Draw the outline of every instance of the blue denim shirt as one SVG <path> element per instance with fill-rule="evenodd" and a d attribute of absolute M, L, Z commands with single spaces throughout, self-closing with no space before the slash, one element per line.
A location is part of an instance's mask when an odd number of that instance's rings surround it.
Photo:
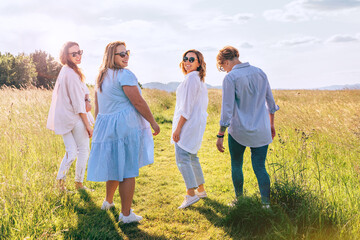
<path fill-rule="evenodd" d="M 242 145 L 252 147 L 259 147 L 270 144 L 272 142 L 269 113 L 274 114 L 280 108 L 275 103 L 267 77 L 262 70 L 247 63 L 242 63 L 234 66 L 230 72 L 224 77 L 222 88 L 222 104 L 220 126 L 228 127 L 228 132 L 236 141 Z"/>

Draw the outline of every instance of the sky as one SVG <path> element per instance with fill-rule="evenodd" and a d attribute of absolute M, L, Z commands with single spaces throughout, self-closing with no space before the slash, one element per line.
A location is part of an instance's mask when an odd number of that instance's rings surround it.
<path fill-rule="evenodd" d="M 23 52 L 28 54 L 38 50 L 46 51 L 57 59 L 62 45 L 68 41 L 76 41 L 84 51 L 81 66 L 88 84 L 94 84 L 106 45 L 113 41 L 125 41 L 131 52 L 128 68 L 134 72 L 140 83 L 159 82 L 163 83 L 174 82 L 181 82 L 184 78 L 179 66 L 183 53 L 190 49 L 196 49 L 203 53 L 207 66 L 206 83 L 215 86 L 221 86 L 225 73 L 218 72 L 216 68 L 216 55 L 221 48 L 228 45 L 236 47 L 240 53 L 240 61 L 249 63 L 260 68 L 267 74 L 272 89 L 307 89 L 327 86 L 360 83 L 360 0 L 255 0 L 251 1 L 235 0 L 183 0 L 179 1 L 163 0 L 104 0 L 100 1 L 84 0 L 0 0 L 0 53 L 10 52 L 13 56 Z"/>

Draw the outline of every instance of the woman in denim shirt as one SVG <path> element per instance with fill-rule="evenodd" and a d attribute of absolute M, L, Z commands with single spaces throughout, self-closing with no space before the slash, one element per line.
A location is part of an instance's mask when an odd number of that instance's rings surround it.
<path fill-rule="evenodd" d="M 251 150 L 251 157 L 253 169 L 257 178 L 262 202 L 267 209 L 270 205 L 270 179 L 265 167 L 265 163 L 268 147 L 275 135 L 274 118 L 274 114 L 279 108 L 275 103 L 267 77 L 262 70 L 247 63 L 240 62 L 238 49 L 228 46 L 220 50 L 217 56 L 217 66 L 220 71 L 228 72 L 223 81 L 221 118 L 220 123 L 220 128 L 216 145 L 220 152 L 224 152 L 223 139 L 226 128 L 229 127 L 228 132 L 228 141 L 231 158 L 232 178 L 237 198 L 243 195 L 243 174 L 242 169 L 244 152 L 247 145 Z"/>

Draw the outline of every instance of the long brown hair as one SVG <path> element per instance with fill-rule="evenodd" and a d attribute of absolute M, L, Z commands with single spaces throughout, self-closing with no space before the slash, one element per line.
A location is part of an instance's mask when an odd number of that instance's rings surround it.
<path fill-rule="evenodd" d="M 75 71 L 79 76 L 82 82 L 86 81 L 85 80 L 85 77 L 82 72 L 80 68 L 74 63 L 70 60 L 69 53 L 68 54 L 69 48 L 70 48 L 75 45 L 79 46 L 79 44 L 78 43 L 69 41 L 70 42 L 66 42 L 62 47 L 60 53 L 60 60 L 63 65 L 67 65 Z"/>
<path fill-rule="evenodd" d="M 183 58 L 185 57 L 187 53 L 192 52 L 196 55 L 200 66 L 197 69 L 197 71 L 199 71 L 200 80 L 203 82 L 205 82 L 206 70 L 206 64 L 203 57 L 202 53 L 194 49 L 192 49 L 187 51 L 183 54 Z M 188 74 L 187 73 L 184 66 L 184 62 L 182 60 L 181 63 L 179 65 L 184 75 Z"/>
<path fill-rule="evenodd" d="M 115 41 L 110 43 L 106 46 L 103 58 L 103 61 L 99 69 L 99 72 L 96 83 L 97 83 L 97 88 L 99 88 L 101 93 L 102 89 L 102 87 L 101 87 L 106 73 L 109 68 L 112 69 L 121 69 L 121 66 L 117 65 L 115 62 L 115 55 L 116 47 L 120 46 L 118 45 L 124 45 L 126 48 L 126 46 L 125 42 L 121 41 Z"/>

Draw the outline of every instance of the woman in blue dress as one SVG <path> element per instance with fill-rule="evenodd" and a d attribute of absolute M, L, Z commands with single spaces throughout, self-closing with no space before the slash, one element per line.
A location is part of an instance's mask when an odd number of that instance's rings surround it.
<path fill-rule="evenodd" d="M 131 209 L 131 205 L 135 188 L 135 179 L 139 174 L 139 168 L 154 162 L 154 145 L 152 135 L 156 135 L 160 132 L 160 127 L 156 122 L 147 104 L 141 95 L 141 89 L 139 88 L 137 78 L 131 71 L 127 69 L 130 51 L 126 50 L 126 46 L 125 42 L 117 41 L 108 44 L 105 50 L 102 64 L 99 71 L 95 95 L 95 116 L 96 120 L 88 166 L 88 171 L 87 180 L 92 181 L 101 182 L 106 181 L 106 196 L 101 209 L 106 210 L 114 207 L 113 198 L 118 186 L 121 199 L 121 212 L 119 216 L 119 221 L 126 223 L 141 221 L 142 217 L 135 214 Z M 155 131 L 151 134 L 151 127 Z"/>

